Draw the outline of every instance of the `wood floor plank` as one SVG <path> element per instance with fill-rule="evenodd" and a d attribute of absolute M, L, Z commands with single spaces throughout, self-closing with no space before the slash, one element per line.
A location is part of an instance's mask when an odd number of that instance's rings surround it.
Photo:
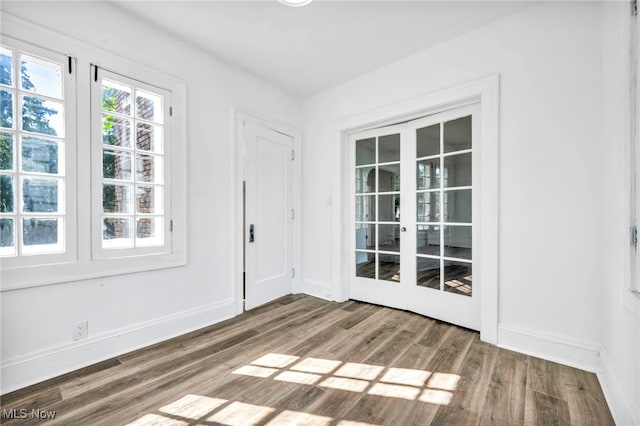
<path fill-rule="evenodd" d="M 259 330 L 263 328 L 274 329 L 287 322 L 300 318 L 300 314 L 305 314 L 320 309 L 327 309 L 326 304 L 314 303 L 304 303 L 304 300 L 298 298 L 292 302 L 283 304 L 281 309 L 278 301 L 256 308 L 259 312 L 250 311 L 244 315 L 233 318 L 175 338 L 170 340 L 143 348 L 118 357 L 122 363 L 132 367 L 141 364 L 149 364 L 149 354 L 153 353 L 153 359 L 159 359 L 166 356 L 175 356 L 176 352 L 182 352 L 185 356 L 196 346 L 206 345 L 218 340 L 223 340 L 227 337 L 248 328 Z"/>
<path fill-rule="evenodd" d="M 76 408 L 73 412 L 60 418 L 62 424 L 96 425 L 123 424 L 149 412 L 154 411 L 161 406 L 166 404 L 158 403 L 170 394 L 169 400 L 174 401 L 194 391 L 202 377 L 208 377 L 212 380 L 218 375 L 224 375 L 225 367 L 218 369 L 182 369 L 153 380 L 146 385 L 134 388 L 130 391 L 117 392 L 111 395 L 105 395 L 102 401 L 96 401 L 80 409 Z M 194 383 L 194 378 L 198 378 L 198 382 Z"/>
<path fill-rule="evenodd" d="M 563 367 L 558 364 L 533 357 L 528 357 L 527 388 L 536 392 L 545 394 L 560 399 L 566 398 L 566 384 L 562 381 L 565 374 Z"/>
<path fill-rule="evenodd" d="M 334 325 L 348 330 L 366 319 L 371 316 L 374 311 L 373 307 L 365 308 L 367 307 L 357 310 L 347 317 L 335 323 Z"/>
<path fill-rule="evenodd" d="M 97 422 L 99 417 L 107 415 L 112 416 L 116 415 L 122 418 L 128 416 L 133 419 L 138 411 L 146 407 L 150 408 L 154 405 L 153 401 L 163 397 L 163 404 L 170 403 L 171 396 L 177 392 L 210 395 L 214 393 L 218 396 L 234 397 L 239 389 L 243 389 L 264 382 L 259 378 L 234 374 L 233 370 L 236 370 L 239 365 L 236 359 L 221 363 L 214 355 L 200 359 L 197 363 L 186 364 L 180 369 L 170 371 L 165 375 L 154 378 L 145 383 L 145 388 L 151 392 L 145 396 L 142 396 L 138 404 L 132 405 L 126 392 L 109 397 L 105 406 L 100 407 L 100 411 L 88 417 L 84 417 L 83 421 Z M 286 350 L 289 337 L 282 334 L 281 339 L 275 340 L 269 339 L 270 344 Z M 256 351 L 255 355 L 259 354 L 264 355 L 264 351 L 270 348 L 262 347 L 260 351 Z M 161 404 L 157 400 L 154 404 Z"/>
<path fill-rule="evenodd" d="M 420 369 L 424 370 L 426 365 L 428 365 L 435 353 L 434 348 L 427 348 L 421 345 L 415 343 L 408 346 L 406 351 L 394 362 L 394 366 L 398 368 L 415 369 Z"/>
<path fill-rule="evenodd" d="M 242 376 L 233 372 L 239 368 L 262 356 L 267 352 L 285 351 L 297 342 L 286 334 L 282 334 L 276 338 L 269 338 L 269 345 L 256 345 L 254 341 L 252 346 L 246 345 L 246 341 L 235 346 L 204 358 L 199 361 L 193 366 L 186 364 L 185 368 L 187 368 L 194 377 L 190 380 L 191 386 L 189 389 L 192 392 L 199 392 L 207 395 L 218 390 L 222 387 L 230 385 L 235 381 L 243 380 L 247 381 L 252 379 L 242 379 Z M 226 357 L 219 355 L 228 352 L 235 352 L 239 347 L 243 356 Z M 162 377 L 155 382 L 151 382 L 149 386 L 160 386 L 170 378 Z M 220 371 L 212 378 L 198 371 L 200 369 L 207 372 L 212 369 Z M 121 402 L 126 406 L 126 400 Z M 172 373 L 178 374 L 179 370 Z M 152 393 L 155 397 L 156 392 Z"/>
<path fill-rule="evenodd" d="M 394 366 L 393 361 L 401 357 L 422 334 L 426 330 L 424 318 L 413 314 L 405 313 L 397 313 L 401 325 L 395 328 L 390 338 L 375 350 L 368 354 L 364 351 L 355 351 L 350 347 L 345 348 L 346 359 L 366 365 L 375 366 Z M 327 391 L 325 395 L 312 408 L 323 415 L 331 415 L 340 418 L 345 417 L 352 421 L 359 421 L 364 422 L 367 417 L 361 414 L 367 410 L 366 406 L 367 402 L 374 404 L 377 398 L 370 398 L 362 401 L 363 396 L 357 393 L 332 389 Z M 378 401 L 378 410 L 394 416 L 394 407 L 399 403 L 394 399 L 383 398 L 382 402 Z M 394 384 L 384 384 L 376 386 L 384 370 L 381 370 L 380 374 L 374 377 L 374 383 L 370 383 L 365 387 L 372 392 L 381 392 L 396 385 Z M 365 336 L 358 344 L 364 346 L 369 336 Z M 402 407 L 401 411 L 406 413 L 409 407 Z M 358 355 L 362 358 L 358 360 Z"/>
<path fill-rule="evenodd" d="M 466 329 L 454 327 L 443 342 L 437 347 L 429 362 L 424 365 L 424 369 L 435 372 L 454 374 L 458 374 L 462 366 L 465 357 L 469 348 L 477 334 Z"/>
<path fill-rule="evenodd" d="M 351 329 L 356 333 L 363 333 L 367 334 L 371 329 L 373 327 L 378 326 L 383 322 L 387 320 L 391 317 L 394 317 L 398 315 L 398 311 L 393 309 L 371 305 L 372 313 L 366 318 L 362 321 L 355 325 Z"/>
<path fill-rule="evenodd" d="M 18 407 L 25 410 L 29 413 L 33 410 L 45 410 L 52 406 L 55 403 L 62 401 L 62 396 L 59 389 L 56 387 L 48 387 L 42 390 L 37 391 L 32 394 L 25 395 L 20 399 L 14 399 L 6 403 L 3 400 L 3 406 Z M 17 424 L 17 419 L 3 420 L 0 423 L 4 425 L 8 425 Z"/>
<path fill-rule="evenodd" d="M 529 389 L 566 401 L 572 409 L 571 411 L 571 424 L 612 425 L 613 421 L 608 412 L 604 413 L 596 409 L 597 412 L 592 412 L 592 407 L 598 407 L 606 404 L 605 398 L 594 374 L 588 373 L 578 369 L 529 356 L 529 371 L 527 385 Z"/>
<path fill-rule="evenodd" d="M 367 394 L 358 400 L 351 409 L 343 416 L 349 421 L 377 424 L 412 424 L 417 420 L 417 424 L 422 424 L 433 416 L 436 410 L 419 400 L 424 390 L 421 383 L 425 383 L 419 378 L 410 381 L 412 374 L 417 375 L 424 372 L 424 380 L 427 381 L 427 372 L 418 370 L 411 371 L 397 367 L 395 361 L 401 358 L 413 345 L 424 329 L 419 326 L 425 323 L 424 318 L 414 317 L 413 314 L 405 313 L 400 319 L 405 321 L 392 337 L 387 340 L 383 345 L 366 357 L 364 361 L 367 365 L 382 366 L 388 366 L 385 374 L 378 375 L 368 388 Z M 408 374 L 407 382 L 398 379 L 402 373 Z"/>
<path fill-rule="evenodd" d="M 209 358 L 196 365 L 172 372 L 149 383 L 141 389 L 131 392 L 124 392 L 107 398 L 109 413 L 106 413 L 106 407 L 101 407 L 103 415 L 90 419 L 98 424 L 102 418 L 106 419 L 117 420 L 116 424 L 124 424 L 140 417 L 141 413 L 157 412 L 161 407 L 173 404 L 182 399 L 191 395 L 198 397 L 210 397 L 215 399 L 219 389 L 226 386 L 233 386 L 244 379 L 245 384 L 258 383 L 259 379 L 254 377 L 233 375 L 234 367 L 216 362 Z M 135 404 L 131 400 L 131 394 L 138 398 Z M 230 401 L 225 399 L 223 405 L 228 405 Z"/>
<path fill-rule="evenodd" d="M 50 408 L 63 413 L 72 411 L 104 401 L 105 397 L 109 397 L 115 395 L 143 386 L 147 383 L 165 376 L 175 370 L 179 370 L 184 364 L 184 360 L 180 357 L 166 361 L 162 364 L 154 365 L 145 369 L 129 371 L 129 375 L 122 377 L 117 381 L 111 381 L 97 388 L 92 389 L 77 396 L 59 402 L 50 406 Z M 235 345 L 249 337 L 257 334 L 256 330 L 246 330 L 211 346 L 197 351 L 192 356 L 191 363 L 197 360 L 228 347 Z M 111 409 L 111 405 L 102 403 L 98 414 Z M 186 374 L 195 375 L 194 370 Z M 64 413 L 59 417 L 64 418 Z"/>
<path fill-rule="evenodd" d="M 524 424 L 525 401 L 527 376 L 527 356 L 506 350 L 501 350 L 497 357 L 487 391 L 483 409 L 481 415 L 480 424 L 503 424 L 520 425 Z"/>
<path fill-rule="evenodd" d="M 280 341 L 284 338 L 286 341 L 290 341 L 298 343 L 303 341 L 304 339 L 297 338 L 292 334 L 296 332 L 300 333 L 300 330 L 305 329 L 305 324 L 311 325 L 322 322 L 323 315 L 327 314 L 334 310 L 339 308 L 337 304 L 329 304 L 321 308 L 297 315 L 293 318 L 289 318 L 289 321 L 276 325 L 268 331 L 263 332 L 255 339 L 250 339 L 234 347 L 229 348 L 213 356 L 221 362 L 232 359 L 241 359 L 246 358 L 246 354 L 255 351 L 252 353 L 264 352 L 264 342 L 268 342 L 269 347 L 272 343 Z M 275 350 L 276 354 L 282 351 Z"/>
<path fill-rule="evenodd" d="M 303 314 L 305 319 L 304 320 L 307 324 L 318 318 L 324 318 L 328 312 L 340 311 L 339 307 L 334 304 L 319 304 L 312 307 L 300 305 L 292 305 L 290 310 L 280 311 L 273 313 L 265 322 L 265 318 L 256 319 L 256 323 L 253 328 L 261 332 L 265 332 L 286 324 L 290 324 L 294 326 L 300 323 L 301 318 L 299 314 Z"/>
<path fill-rule="evenodd" d="M 432 421 L 434 425 L 440 424 L 447 425 L 462 424 L 466 425 L 475 424 L 479 421 L 487 391 L 498 354 L 498 348 L 474 339 L 466 355 L 457 382 L 451 391 L 451 401 L 446 405 L 441 405 Z"/>
<path fill-rule="evenodd" d="M 347 355 L 348 359 L 357 362 L 362 359 L 363 359 L 382 345 L 397 332 L 402 322 L 402 319 L 397 312 L 386 316 L 386 318 L 383 323 L 374 328 L 370 328 L 363 333 L 361 344 Z"/>
<path fill-rule="evenodd" d="M 567 402 L 561 399 L 549 395 L 545 393 L 541 393 L 531 389 L 527 389 L 526 393 L 525 410 L 525 416 L 524 423 L 528 426 L 559 426 L 571 424 L 570 412 L 569 407 Z"/>
<path fill-rule="evenodd" d="M 352 314 L 350 312 L 340 309 L 338 304 L 334 304 L 334 309 L 326 313 L 321 317 L 315 318 L 311 318 L 304 328 L 298 328 L 291 331 L 291 334 L 299 338 L 305 338 L 311 334 L 324 331 L 329 327 L 335 330 L 335 327 L 331 327 L 330 324 L 341 321 Z"/>
<path fill-rule="evenodd" d="M 613 420 L 595 375 L 590 373 L 508 351 L 480 342 L 478 333 L 411 313 L 354 301 L 339 304 L 305 296 L 288 296 L 226 321 L 156 344 L 1 397 L 0 404 L 4 414 L 24 408 L 56 410 L 56 419 L 46 421 L 46 425 L 196 425 L 243 424 L 372 425 L 455 425 L 480 424 L 503 425 L 537 424 L 612 425 Z M 11 425 L 39 425 L 45 423 L 33 417 L 18 419 L 5 414 L 1 423 Z"/>
<path fill-rule="evenodd" d="M 336 419 L 342 419 L 347 412 L 352 409 L 355 404 L 362 398 L 362 394 L 345 390 L 329 389 L 323 389 L 324 394 L 308 407 L 308 412 L 321 416 L 330 417 Z"/>
<path fill-rule="evenodd" d="M 279 400 L 272 406 L 282 410 L 286 410 L 303 411 L 326 394 L 325 390 L 315 386 L 309 386 L 299 385 L 294 388 L 293 392 L 288 393 L 286 397 L 277 399 Z"/>
<path fill-rule="evenodd" d="M 565 372 L 567 387 L 566 399 L 568 404 L 572 424 L 577 425 L 586 425 L 601 426 L 614 425 L 615 423 L 609 410 L 604 410 L 600 408 L 607 404 L 604 395 L 595 375 L 595 374 L 576 369 L 570 367 L 566 367 Z"/>
<path fill-rule="evenodd" d="M 407 319 L 401 318 L 401 323 L 396 333 L 381 346 L 366 357 L 365 361 L 370 364 L 394 366 L 394 361 L 407 351 L 408 347 L 414 343 L 421 336 L 424 329 L 424 317 L 412 314 L 407 314 Z"/>
<path fill-rule="evenodd" d="M 361 302 L 353 300 L 346 302 L 343 305 L 342 309 L 352 312 L 356 311 L 363 307 L 370 306 L 372 306 L 371 305 Z"/>
<path fill-rule="evenodd" d="M 72 380 L 88 378 L 89 380 L 93 375 L 101 373 L 110 374 L 114 368 L 121 364 L 117 358 L 112 358 L 74 371 L 42 382 L 32 386 L 9 393 L 0 396 L 0 404 L 3 406 L 24 404 L 42 391 L 50 391 L 55 389 L 54 393 L 59 391 L 58 386 L 65 384 Z"/>
<path fill-rule="evenodd" d="M 398 424 L 397 419 L 404 415 L 406 411 L 410 406 L 412 402 L 400 399 L 391 403 L 388 399 L 377 396 L 364 395 L 344 417 L 348 421 L 359 422 L 364 424 L 383 425 L 387 425 Z M 426 419 L 420 419 L 421 422 Z"/>
<path fill-rule="evenodd" d="M 446 334 L 451 332 L 452 328 L 447 324 L 443 322 L 439 321 L 435 321 L 435 322 L 430 329 L 428 334 L 420 341 L 420 344 L 427 347 L 437 346 L 440 344 L 441 340 Z"/>
<path fill-rule="evenodd" d="M 425 373 L 426 377 L 424 384 L 420 389 L 415 403 L 408 407 L 400 417 L 400 423 L 410 425 L 431 424 L 436 421 L 436 417 L 442 408 L 448 406 L 459 381 L 458 371 L 461 367 L 476 334 L 460 328 L 453 329 L 449 332 L 443 332 L 439 323 L 429 329 L 424 337 L 419 340 L 419 344 L 412 346 L 403 357 L 398 360 L 398 365 L 407 366 L 412 370 Z M 417 360 L 411 365 L 408 361 L 412 356 Z M 433 423 L 437 424 L 449 424 L 447 423 Z M 428 345 L 423 344 L 428 341 Z"/>

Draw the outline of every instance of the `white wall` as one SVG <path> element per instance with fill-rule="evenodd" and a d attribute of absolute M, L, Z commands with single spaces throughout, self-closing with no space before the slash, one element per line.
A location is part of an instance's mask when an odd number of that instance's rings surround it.
<path fill-rule="evenodd" d="M 2 2 L 2 11 L 47 27 L 184 80 L 188 91 L 188 243 L 188 266 L 178 268 L 4 292 L 1 299 L 2 369 L 2 393 L 122 352 L 212 323 L 235 314 L 232 286 L 234 274 L 232 181 L 234 165 L 231 112 L 232 107 L 239 107 L 294 126 L 299 124 L 299 101 L 278 89 L 268 85 L 242 71 L 229 66 L 156 28 L 141 22 L 109 3 L 81 2 Z M 89 320 L 89 339 L 72 343 L 72 323 Z M 62 53 L 69 49 L 60 46 Z"/>
<path fill-rule="evenodd" d="M 596 370 L 602 318 L 599 292 L 602 275 L 603 197 L 601 123 L 601 6 L 596 3 L 548 3 L 530 7 L 506 18 L 309 98 L 304 102 L 303 183 L 303 246 L 304 290 L 324 297 L 332 287 L 331 214 L 333 201 L 330 175 L 335 153 L 331 150 L 335 122 L 349 117 L 497 73 L 501 77 L 500 116 L 499 344 L 592 370 Z"/>
<path fill-rule="evenodd" d="M 626 291 L 629 286 L 629 196 L 629 146 L 630 142 L 629 103 L 629 21 L 628 4 L 621 2 L 606 4 L 603 8 L 603 42 L 602 47 L 603 61 L 603 95 L 602 104 L 603 118 L 602 137 L 604 144 L 601 175 L 605 186 L 602 205 L 606 207 L 603 213 L 602 241 L 603 252 L 600 264 L 603 272 L 603 279 L 601 283 L 601 301 L 603 308 L 601 362 L 602 371 L 599 375 L 606 395 L 618 424 L 640 424 L 640 322 L 638 318 L 640 311 L 640 302 Z"/>

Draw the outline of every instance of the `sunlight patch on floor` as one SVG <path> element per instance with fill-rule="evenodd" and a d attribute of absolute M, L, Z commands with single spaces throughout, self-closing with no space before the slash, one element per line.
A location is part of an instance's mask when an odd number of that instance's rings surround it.
<path fill-rule="evenodd" d="M 161 408 L 162 414 L 147 414 L 126 426 L 172 426 L 205 425 L 217 424 L 227 426 L 247 426 L 256 425 L 277 426 L 328 426 L 332 425 L 341 426 L 380 426 L 375 424 L 346 420 L 342 420 L 336 423 L 334 418 L 293 410 L 284 410 L 279 412 L 274 408 L 227 400 L 194 395 L 187 395 L 178 400 Z"/>
<path fill-rule="evenodd" d="M 283 354 L 269 353 L 248 364 L 234 370 L 231 374 L 249 376 L 263 380 L 273 380 L 267 389 L 275 391 L 276 382 L 286 382 L 308 386 L 315 386 L 379 397 L 401 399 L 437 405 L 448 405 L 451 401 L 460 381 L 460 375 L 441 372 L 432 372 L 424 370 L 392 367 L 311 357 L 304 358 Z M 278 425 L 341 426 L 378 426 L 373 424 L 351 420 L 339 420 L 329 417 L 308 413 L 206 396 L 188 394 L 177 400 L 160 408 L 154 413 L 147 413 L 128 426 L 172 426 L 218 424 L 228 426 L 245 426 L 261 424 L 272 426 Z M 252 395 L 249 388 L 246 395 Z"/>
<path fill-rule="evenodd" d="M 368 392 L 368 394 L 381 396 L 393 398 L 399 398 L 409 400 L 415 400 L 420 393 L 420 389 L 414 387 L 394 384 L 376 383 Z"/>
<path fill-rule="evenodd" d="M 279 368 L 285 368 L 299 359 L 299 357 L 295 356 L 286 355 L 280 354 L 269 353 L 254 361 L 250 364 L 257 365 L 266 367 Z"/>
<path fill-rule="evenodd" d="M 318 382 L 322 377 L 321 375 L 306 373 L 299 372 L 295 371 L 284 371 L 274 378 L 276 380 L 289 382 L 308 385 L 312 385 Z"/>
<path fill-rule="evenodd" d="M 300 425 L 311 426 L 328 426 L 332 424 L 333 418 L 306 413 L 288 410 L 286 410 L 279 414 L 266 424 L 269 426 L 296 426 Z"/>
<path fill-rule="evenodd" d="M 353 392 L 364 392 L 367 387 L 369 386 L 369 382 L 367 381 L 360 380 L 348 378 L 334 377 L 329 377 L 319 384 L 320 387 L 325 387 Z"/>
<path fill-rule="evenodd" d="M 275 368 L 271 368 L 263 367 L 252 365 L 246 365 L 234 371 L 233 374 L 246 375 L 262 378 L 270 377 L 270 376 L 279 371 L 279 369 Z"/>
<path fill-rule="evenodd" d="M 389 368 L 385 374 L 381 379 L 383 382 L 406 385 L 421 387 L 426 383 L 426 380 L 431 376 L 431 372 L 423 370 L 408 369 L 402 368 Z"/>
<path fill-rule="evenodd" d="M 207 418 L 207 422 L 214 422 L 229 426 L 242 425 L 256 425 L 261 423 L 263 420 L 277 409 L 235 401 L 223 408 L 223 409 Z"/>
<path fill-rule="evenodd" d="M 211 412 L 228 402 L 228 400 L 189 394 L 172 403 L 162 407 L 159 410 L 160 412 L 190 419 L 198 419 Z"/>
<path fill-rule="evenodd" d="M 343 365 L 338 371 L 336 371 L 335 375 L 357 379 L 366 380 L 375 380 L 384 369 L 386 367 L 380 366 L 357 363 L 348 362 Z"/>
<path fill-rule="evenodd" d="M 263 378 L 272 376 L 276 371 L 281 371 L 273 380 L 324 387 L 385 397 L 419 401 L 441 405 L 449 403 L 460 379 L 460 375 L 415 369 L 388 367 L 363 363 L 350 362 L 310 357 L 302 359 L 290 355 L 270 353 L 234 371 L 233 374 L 248 375 Z M 260 365 L 288 365 L 288 368 L 261 367 Z"/>
<path fill-rule="evenodd" d="M 442 405 L 448 405 L 451 401 L 453 395 L 451 392 L 439 390 L 431 389 L 425 389 L 418 399 L 418 400 L 426 403 Z"/>
<path fill-rule="evenodd" d="M 441 389 L 451 391 L 456 391 L 458 383 L 460 379 L 460 376 L 456 374 L 452 374 L 444 373 L 434 372 L 428 380 L 427 385 L 430 388 Z"/>
<path fill-rule="evenodd" d="M 322 359 L 314 358 L 307 358 L 290 368 L 294 370 L 310 373 L 328 374 L 335 370 L 341 363 L 340 361 Z"/>

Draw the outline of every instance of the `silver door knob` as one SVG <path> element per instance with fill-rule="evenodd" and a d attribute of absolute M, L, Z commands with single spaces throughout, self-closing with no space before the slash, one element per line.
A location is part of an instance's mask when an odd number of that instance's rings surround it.
<path fill-rule="evenodd" d="M 406 227 L 402 227 L 400 228 L 401 232 L 406 232 L 407 228 Z"/>

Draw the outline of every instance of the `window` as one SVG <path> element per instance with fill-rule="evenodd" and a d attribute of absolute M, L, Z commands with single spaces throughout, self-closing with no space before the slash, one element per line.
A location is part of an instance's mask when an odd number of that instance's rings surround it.
<path fill-rule="evenodd" d="M 186 85 L 180 80 L 126 59 L 10 16 L 3 16 L 2 37 L 0 43 L 0 247 L 0 291 L 180 266 L 186 263 Z"/>
<path fill-rule="evenodd" d="M 67 167 L 67 160 L 73 151 L 73 124 L 69 122 L 73 115 L 74 81 L 68 69 L 70 60 L 64 56 L 3 37 L 0 49 L 0 256 L 12 258 L 22 258 L 34 255 L 73 254 L 73 248 L 70 243 L 73 230 L 67 223 L 73 219 L 72 211 L 74 194 L 70 190 L 73 178 L 73 167 Z M 21 263 L 29 264 L 48 261 L 40 256 Z"/>
<path fill-rule="evenodd" d="M 101 173 L 94 185 L 94 193 L 102 195 L 94 206 L 94 237 L 101 242 L 94 245 L 98 257 L 121 256 L 123 251 L 135 254 L 145 247 L 145 252 L 164 251 L 169 232 L 165 213 L 169 211 L 169 206 L 164 203 L 170 199 L 169 187 L 165 178 L 167 158 L 165 147 L 170 146 L 165 117 L 169 116 L 170 92 L 103 70 L 97 70 L 98 78 L 92 91 L 92 122 L 96 128 L 92 133 L 94 137 L 94 164 Z"/>

